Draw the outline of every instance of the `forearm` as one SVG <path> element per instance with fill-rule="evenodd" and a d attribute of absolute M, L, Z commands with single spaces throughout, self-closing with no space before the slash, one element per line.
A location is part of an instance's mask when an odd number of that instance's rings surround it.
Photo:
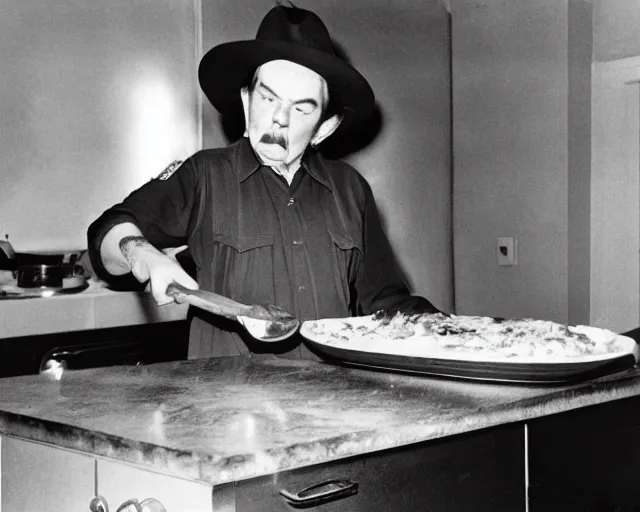
<path fill-rule="evenodd" d="M 382 309 L 390 312 L 399 311 L 410 313 L 435 312 L 440 311 L 430 301 L 423 297 L 411 294 L 403 279 L 389 242 L 383 229 L 372 197 L 367 204 L 364 216 L 365 220 L 363 246 L 363 260 L 358 270 L 355 283 L 358 299 L 357 310 L 359 314 L 370 314 Z"/>
<path fill-rule="evenodd" d="M 184 270 L 172 255 L 174 251 L 167 253 L 159 250 L 145 239 L 140 229 L 134 224 L 129 221 L 114 225 L 106 234 L 100 246 L 100 257 L 106 271 L 115 276 L 121 275 L 131 272 L 136 279 L 142 283 L 149 281 L 151 293 L 158 304 L 166 304 L 174 300 L 166 294 L 167 286 L 175 281 L 189 288 L 198 288 L 197 284 Z"/>
<path fill-rule="evenodd" d="M 428 300 L 422 296 L 406 294 L 400 294 L 379 302 L 372 307 L 370 312 L 375 312 L 379 310 L 382 310 L 389 314 L 400 312 L 408 314 L 437 313 L 443 312 L 437 308 Z"/>
<path fill-rule="evenodd" d="M 107 232 L 102 241 L 100 248 L 100 257 L 105 268 L 111 275 L 123 275 L 132 271 L 132 267 L 131 251 L 137 245 L 145 244 L 150 245 L 145 239 L 141 231 L 134 223 L 126 222 L 116 225 Z"/>

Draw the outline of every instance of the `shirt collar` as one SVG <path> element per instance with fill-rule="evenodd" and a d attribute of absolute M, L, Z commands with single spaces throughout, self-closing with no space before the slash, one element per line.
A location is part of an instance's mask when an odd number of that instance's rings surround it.
<path fill-rule="evenodd" d="M 248 138 L 243 137 L 236 143 L 237 147 L 237 158 L 238 180 L 241 183 L 254 173 L 261 165 L 250 144 Z"/>
<path fill-rule="evenodd" d="M 323 185 L 332 192 L 334 192 L 333 182 L 329 180 L 326 171 L 326 167 L 322 161 L 322 158 L 316 150 L 308 151 L 303 161 L 303 165 L 307 170 L 310 176 Z"/>
<path fill-rule="evenodd" d="M 258 170 L 262 165 L 256 156 L 249 142 L 248 138 L 242 136 L 242 139 L 236 143 L 237 147 L 238 181 L 242 182 Z M 310 176 L 333 192 L 334 190 L 331 181 L 327 178 L 325 169 L 320 156 L 314 151 L 309 151 L 303 159 L 302 168 L 307 171 Z"/>

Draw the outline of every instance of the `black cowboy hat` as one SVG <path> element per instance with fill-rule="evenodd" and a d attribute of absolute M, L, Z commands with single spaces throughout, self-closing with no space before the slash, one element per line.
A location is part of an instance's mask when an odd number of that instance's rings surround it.
<path fill-rule="evenodd" d="M 240 89 L 247 84 L 257 67 L 267 62 L 275 60 L 288 60 L 313 70 L 326 80 L 331 95 L 337 95 L 345 117 L 342 124 L 358 124 L 368 118 L 374 110 L 374 94 L 367 80 L 344 59 L 338 56 L 328 31 L 321 19 L 313 12 L 295 7 L 276 6 L 267 13 L 259 27 L 255 39 L 232 42 L 221 44 L 208 51 L 201 60 L 198 72 L 201 88 L 214 107 L 224 115 L 232 114 L 239 104 Z"/>

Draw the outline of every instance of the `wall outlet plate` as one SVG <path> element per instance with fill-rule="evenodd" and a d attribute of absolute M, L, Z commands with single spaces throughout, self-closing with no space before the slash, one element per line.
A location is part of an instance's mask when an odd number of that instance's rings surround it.
<path fill-rule="evenodd" d="M 513 237 L 497 237 L 497 264 L 500 266 L 512 266 L 517 265 L 517 238 Z"/>

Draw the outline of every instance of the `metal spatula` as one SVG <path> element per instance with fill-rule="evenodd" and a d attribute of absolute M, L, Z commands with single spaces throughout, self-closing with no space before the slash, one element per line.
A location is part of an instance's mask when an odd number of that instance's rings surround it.
<path fill-rule="evenodd" d="M 283 340 L 294 334 L 301 323 L 288 312 L 276 306 L 248 305 L 240 303 L 222 295 L 209 291 L 197 289 L 197 290 L 187 288 L 174 281 L 167 287 L 166 294 L 179 303 L 186 303 L 221 316 L 237 321 L 242 324 L 253 337 L 261 341 L 272 342 Z"/>

